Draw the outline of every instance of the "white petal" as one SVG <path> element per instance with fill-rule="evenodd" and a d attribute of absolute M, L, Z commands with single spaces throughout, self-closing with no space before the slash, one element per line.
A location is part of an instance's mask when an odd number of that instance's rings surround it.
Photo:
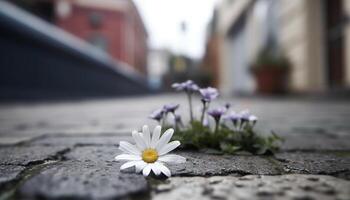
<path fill-rule="evenodd" d="M 127 154 L 121 154 L 117 156 L 116 155 L 115 160 L 119 161 L 122 160 L 131 160 L 129 161 L 136 160 L 141 160 L 141 157 L 139 155 Z"/>
<path fill-rule="evenodd" d="M 153 132 L 150 146 L 151 148 L 155 148 L 156 145 L 159 140 L 161 131 L 161 126 L 156 126 Z"/>
<path fill-rule="evenodd" d="M 132 136 L 139 150 L 144 150 L 146 147 L 146 143 L 144 141 L 142 136 L 137 131 L 133 131 L 132 134 Z"/>
<path fill-rule="evenodd" d="M 135 165 L 136 173 L 140 173 L 147 165 L 147 163 L 142 160 L 140 161 L 138 161 Z"/>
<path fill-rule="evenodd" d="M 150 143 L 151 141 L 150 137 L 150 133 L 149 129 L 147 125 L 144 125 L 142 129 L 144 140 L 147 147 L 148 148 L 150 147 Z"/>
<path fill-rule="evenodd" d="M 174 132 L 174 129 L 170 128 L 171 129 L 166 130 L 164 134 L 161 137 L 158 142 L 156 146 L 156 148 L 158 151 L 159 152 L 163 147 L 165 145 L 169 142 Z"/>
<path fill-rule="evenodd" d="M 171 175 L 171 173 L 169 169 L 161 163 L 157 162 L 156 163 L 158 164 L 156 164 L 158 168 L 158 170 L 159 168 L 161 172 L 168 177 L 172 176 Z"/>
<path fill-rule="evenodd" d="M 166 155 L 159 157 L 158 161 L 169 163 L 180 164 L 180 163 L 184 163 L 186 162 L 186 158 L 178 155 L 173 154 L 170 154 Z"/>
<path fill-rule="evenodd" d="M 127 162 L 120 167 L 120 170 L 123 170 L 134 166 L 138 161 L 130 161 L 128 162 Z"/>
<path fill-rule="evenodd" d="M 134 154 L 136 155 L 140 155 L 141 153 L 141 151 L 137 149 L 137 147 L 136 146 L 129 143 L 130 142 L 121 141 L 119 145 L 119 149 L 125 152 L 126 153 Z"/>
<path fill-rule="evenodd" d="M 157 174 L 157 176 L 161 174 L 161 171 L 159 167 L 157 166 L 160 164 L 156 163 L 152 163 L 154 164 L 151 164 L 152 171 L 153 171 L 156 176 Z"/>
<path fill-rule="evenodd" d="M 151 165 L 149 164 L 148 163 L 146 167 L 144 167 L 143 171 L 143 175 L 146 176 L 148 176 L 150 174 L 151 170 Z"/>
<path fill-rule="evenodd" d="M 180 142 L 178 141 L 173 141 L 167 144 L 162 148 L 159 150 L 159 155 L 163 155 L 173 150 L 179 146 L 180 144 Z"/>

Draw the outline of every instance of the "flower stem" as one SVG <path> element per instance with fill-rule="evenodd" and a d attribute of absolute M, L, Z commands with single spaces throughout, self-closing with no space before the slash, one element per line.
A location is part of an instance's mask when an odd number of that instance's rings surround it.
<path fill-rule="evenodd" d="M 178 125 L 176 117 L 175 112 L 172 112 L 173 116 L 174 116 L 174 120 L 175 130 L 178 130 Z"/>
<path fill-rule="evenodd" d="M 219 124 L 220 120 L 216 120 L 215 130 L 214 133 L 217 134 L 219 128 Z"/>
<path fill-rule="evenodd" d="M 201 101 L 203 102 L 203 108 L 201 117 L 201 121 L 200 121 L 203 126 L 203 124 L 205 112 L 207 108 L 207 105 L 205 101 Z"/>
<path fill-rule="evenodd" d="M 192 124 L 193 121 L 193 117 L 192 104 L 192 98 L 190 93 L 188 91 L 187 95 L 188 97 L 190 112 L 189 110 L 190 114 L 190 118 Z"/>
<path fill-rule="evenodd" d="M 161 123 L 161 127 L 164 127 L 165 126 L 166 116 L 167 118 L 167 113 L 165 113 L 162 119 Z"/>

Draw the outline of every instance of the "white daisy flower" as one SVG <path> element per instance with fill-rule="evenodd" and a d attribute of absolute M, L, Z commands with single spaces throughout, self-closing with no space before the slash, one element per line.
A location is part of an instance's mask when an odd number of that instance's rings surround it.
<path fill-rule="evenodd" d="M 121 170 L 135 166 L 136 173 L 142 172 L 144 176 L 148 176 L 152 170 L 156 176 L 162 173 L 168 177 L 170 177 L 171 173 L 169 169 L 164 165 L 165 163 L 174 164 L 184 163 L 187 159 L 183 157 L 178 155 L 168 153 L 176 148 L 180 145 L 180 141 L 173 141 L 169 143 L 170 140 L 174 132 L 173 128 L 167 129 L 161 137 L 161 126 L 156 126 L 151 137 L 151 135 L 148 126 L 144 125 L 142 129 L 142 133 L 135 131 L 132 132 L 132 136 L 135 141 L 136 145 L 133 145 L 128 142 L 121 141 L 119 145 L 119 149 L 123 151 L 123 154 L 117 156 L 114 158 L 118 161 L 124 160 L 128 161 L 120 167 L 120 171 Z"/>

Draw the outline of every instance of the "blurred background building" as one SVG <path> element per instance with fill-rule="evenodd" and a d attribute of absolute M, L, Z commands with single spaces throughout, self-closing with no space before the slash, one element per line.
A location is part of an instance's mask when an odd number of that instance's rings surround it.
<path fill-rule="evenodd" d="M 56 25 L 66 31 L 76 36 L 105 51 L 119 62 L 123 62 L 133 68 L 137 71 L 145 75 L 147 74 L 147 50 L 148 52 L 147 39 L 148 35 L 142 20 L 136 7 L 131 0 L 68 0 L 15 0 L 10 1 L 47 21 Z"/>
<path fill-rule="evenodd" d="M 147 60 L 148 50 L 146 29 L 135 5 L 129 0 L 78 1 L 52 0 L 16 0 L 8 2 L 4 1 L 0 2 L 0 65 L 0 99 L 41 99 L 81 97 L 112 96 L 129 95 L 150 92 L 146 81 L 147 75 Z"/>
<path fill-rule="evenodd" d="M 102 95 L 137 94 L 150 88 L 161 91 L 171 91 L 171 83 L 192 79 L 202 87 L 210 85 L 219 88 L 224 95 L 241 94 L 252 94 L 319 93 L 326 94 L 336 91 L 348 93 L 350 86 L 350 0 L 208 0 L 200 4 L 193 1 L 172 1 L 152 0 L 152 6 L 141 0 L 8 0 L 1 2 L 0 12 L 1 90 L 0 95 L 5 96 L 15 90 L 26 91 L 22 96 L 33 91 L 44 96 L 49 93 L 60 95 L 77 93 Z M 178 12 L 175 8 L 182 8 L 182 12 Z"/>
<path fill-rule="evenodd" d="M 253 93 L 258 85 L 256 73 L 251 73 L 255 65 L 263 62 L 260 55 L 267 52 L 272 52 L 277 59 L 283 55 L 289 61 L 288 74 L 285 78 L 287 83 L 287 90 L 294 92 L 322 92 L 338 90 L 345 90 L 350 88 L 350 25 L 349 21 L 350 11 L 350 1 L 344 0 L 292 0 L 224 0 L 216 8 L 213 20 L 214 27 L 210 30 L 207 42 L 207 53 L 203 60 L 209 60 L 214 63 L 210 65 L 214 71 L 218 68 L 219 73 L 214 74 L 220 88 L 225 94 L 238 93 Z M 218 59 L 212 55 L 218 55 Z"/>

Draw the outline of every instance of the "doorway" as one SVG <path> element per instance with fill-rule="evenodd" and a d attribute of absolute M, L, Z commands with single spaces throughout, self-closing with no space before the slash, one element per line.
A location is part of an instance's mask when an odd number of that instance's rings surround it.
<path fill-rule="evenodd" d="M 326 52 L 327 76 L 328 84 L 331 89 L 340 88 L 344 85 L 344 38 L 343 29 L 344 23 L 343 4 L 342 0 L 324 0 L 325 16 L 325 42 L 327 47 Z"/>

